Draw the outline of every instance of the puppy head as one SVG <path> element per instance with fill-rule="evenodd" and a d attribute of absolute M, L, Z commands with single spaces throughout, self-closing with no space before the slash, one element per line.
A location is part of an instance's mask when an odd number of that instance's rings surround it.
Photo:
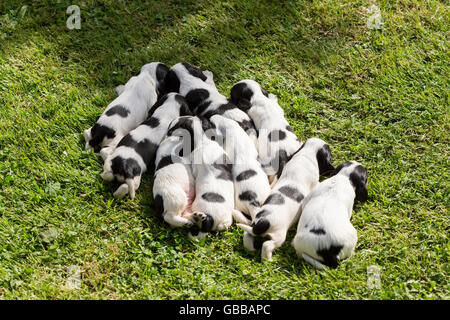
<path fill-rule="evenodd" d="M 252 98 L 259 95 L 263 95 L 268 98 L 268 93 L 263 89 L 262 89 L 258 83 L 252 80 L 247 79 L 239 82 L 235 84 L 232 88 L 230 92 L 230 99 L 234 104 L 238 106 L 238 108 L 246 112 L 252 107 L 251 102 Z"/>
<path fill-rule="evenodd" d="M 152 62 L 147 64 L 146 64 L 141 68 L 141 72 L 148 72 L 155 81 L 157 88 L 156 87 L 157 91 L 159 97 L 163 95 L 166 91 L 165 84 L 165 79 L 169 71 L 169 69 L 165 64 L 158 62 Z"/>
<path fill-rule="evenodd" d="M 318 138 L 311 138 L 305 141 L 305 142 L 296 153 L 304 149 L 312 149 L 315 154 L 319 169 L 319 175 L 328 177 L 333 174 L 335 169 L 332 163 L 332 156 L 330 148 L 328 144 L 324 141 Z"/>
<path fill-rule="evenodd" d="M 368 200 L 368 195 L 367 186 L 368 176 L 366 168 L 359 163 L 355 161 L 346 161 L 338 166 L 334 171 L 333 175 L 343 175 L 348 176 L 351 183 L 355 191 L 355 199 L 358 201 L 364 202 Z"/>
<path fill-rule="evenodd" d="M 192 113 L 189 109 L 185 99 L 182 95 L 175 93 L 171 92 L 173 93 L 168 93 L 162 96 L 151 108 L 148 113 L 148 117 L 151 117 L 156 110 L 167 103 L 168 104 L 170 104 L 170 107 L 178 108 L 179 112 L 179 116 L 188 116 L 192 115 Z"/>
<path fill-rule="evenodd" d="M 94 148 L 94 152 L 98 153 L 102 147 L 107 145 L 113 141 L 116 136 L 115 130 L 106 126 L 96 123 L 92 128 L 85 130 L 84 134 L 86 142 L 86 149 Z"/>
<path fill-rule="evenodd" d="M 180 78 L 188 76 L 192 76 L 198 78 L 203 81 L 206 81 L 207 77 L 203 74 L 201 70 L 185 62 L 181 62 L 171 67 L 168 71 L 164 81 L 166 93 L 169 92 L 179 92 L 180 88 Z"/>

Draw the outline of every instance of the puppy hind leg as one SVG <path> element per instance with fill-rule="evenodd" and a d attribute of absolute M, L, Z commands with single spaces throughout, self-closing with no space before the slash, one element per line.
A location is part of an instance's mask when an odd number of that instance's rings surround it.
<path fill-rule="evenodd" d="M 170 225 L 174 227 L 191 227 L 193 224 L 194 223 L 190 220 L 175 213 L 164 213 L 163 218 L 164 216 L 164 221 L 168 223 Z"/>
<path fill-rule="evenodd" d="M 123 184 L 119 186 L 117 190 L 113 193 L 113 196 L 117 199 L 123 198 L 127 193 L 128 195 L 129 190 L 129 186 L 125 183 L 123 183 Z"/>
<path fill-rule="evenodd" d="M 250 251 L 256 251 L 256 247 L 255 249 L 254 244 L 255 237 L 253 236 L 248 232 L 244 232 L 243 240 L 243 244 L 246 249 Z"/>
<path fill-rule="evenodd" d="M 262 246 L 261 258 L 264 263 L 264 260 L 270 261 L 273 261 L 272 256 L 273 251 L 278 248 L 284 243 L 285 237 L 286 236 L 273 239 L 275 238 L 273 236 L 271 240 L 269 240 L 265 241 Z"/>

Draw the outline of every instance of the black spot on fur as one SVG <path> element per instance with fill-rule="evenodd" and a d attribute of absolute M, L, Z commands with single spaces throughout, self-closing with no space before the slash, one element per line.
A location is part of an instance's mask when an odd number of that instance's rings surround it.
<path fill-rule="evenodd" d="M 257 172 L 251 169 L 244 171 L 239 174 L 236 178 L 236 181 L 241 181 L 249 179 L 252 177 L 257 175 Z"/>
<path fill-rule="evenodd" d="M 323 263 L 327 266 L 331 268 L 337 268 L 338 264 L 338 260 L 337 257 L 343 247 L 344 246 L 337 246 L 331 245 L 328 249 L 316 250 L 317 254 L 323 258 Z"/>
<path fill-rule="evenodd" d="M 126 146 L 132 148 L 140 155 L 147 167 L 149 167 L 152 163 L 158 147 L 159 146 L 152 142 L 147 139 L 143 139 L 143 140 L 139 142 L 135 141 L 131 135 L 132 134 L 128 134 L 120 141 L 117 147 Z"/>
<path fill-rule="evenodd" d="M 210 202 L 222 203 L 225 202 L 225 198 L 221 195 L 217 193 L 213 192 L 209 192 L 202 194 L 201 198 L 207 201 Z"/>
<path fill-rule="evenodd" d="M 264 209 L 260 211 L 256 214 L 256 218 L 259 219 L 264 217 L 270 214 L 271 213 L 267 210 Z"/>
<path fill-rule="evenodd" d="M 159 63 L 156 68 L 156 79 L 158 83 L 157 90 L 158 88 L 158 94 L 161 95 L 165 93 L 166 92 L 165 83 L 165 79 L 169 71 L 169 69 L 165 64 L 161 63 Z"/>
<path fill-rule="evenodd" d="M 136 160 L 131 158 L 127 159 L 123 159 L 122 157 L 118 156 L 114 158 L 113 157 L 111 168 L 114 174 L 117 174 L 122 176 L 126 179 L 131 179 L 141 174 L 141 168 Z"/>
<path fill-rule="evenodd" d="M 169 155 L 161 158 L 157 165 L 156 170 L 157 171 L 165 167 L 174 163 L 171 155 Z"/>
<path fill-rule="evenodd" d="M 214 225 L 214 220 L 211 215 L 207 214 L 206 215 L 206 219 L 203 221 L 202 222 L 200 230 L 202 232 L 211 232 Z"/>
<path fill-rule="evenodd" d="M 316 229 L 313 229 L 309 230 L 310 232 L 315 234 L 318 235 L 325 235 L 326 233 L 324 229 L 320 228 Z"/>
<path fill-rule="evenodd" d="M 212 166 L 220 171 L 220 174 L 215 178 L 229 181 L 232 181 L 232 177 L 231 173 L 232 165 L 227 163 L 219 164 L 220 163 L 215 163 Z"/>
<path fill-rule="evenodd" d="M 189 108 L 189 107 L 185 99 L 182 95 L 178 94 L 175 96 L 175 100 L 179 103 L 180 107 L 180 110 L 179 115 L 182 116 L 192 116 L 193 114 Z"/>
<path fill-rule="evenodd" d="M 207 79 L 207 77 L 203 74 L 201 70 L 195 67 L 194 67 L 187 63 L 186 62 L 182 62 L 183 65 L 192 76 L 199 78 L 204 81 L 208 80 Z"/>
<path fill-rule="evenodd" d="M 248 87 L 246 83 L 238 83 L 233 86 L 230 92 L 230 100 L 240 109 L 246 112 L 251 108 L 251 102 L 250 102 L 253 95 L 253 94 L 252 90 Z"/>
<path fill-rule="evenodd" d="M 209 130 L 213 130 L 216 129 L 215 124 L 210 121 L 207 118 L 203 117 L 199 117 L 201 121 L 202 129 L 204 132 L 208 132 Z M 211 132 L 211 131 L 209 132 L 210 134 Z"/>
<path fill-rule="evenodd" d="M 97 123 L 95 123 L 91 130 L 91 140 L 89 141 L 89 145 L 94 148 L 95 153 L 100 151 L 100 145 L 103 141 L 105 137 L 109 139 L 110 139 L 114 138 L 116 134 L 114 130 L 106 126 L 100 125 Z"/>
<path fill-rule="evenodd" d="M 168 95 L 166 94 L 157 100 L 155 104 L 151 107 L 148 113 L 148 117 L 151 117 L 156 110 L 157 109 L 165 103 L 168 98 Z"/>
<path fill-rule="evenodd" d="M 127 117 L 130 112 L 130 111 L 123 106 L 121 105 L 116 105 L 107 110 L 105 114 L 108 116 L 119 115 L 119 116 L 124 118 Z"/>
<path fill-rule="evenodd" d="M 176 120 L 176 121 L 168 131 L 167 136 L 172 136 L 174 132 L 180 129 L 185 130 L 189 133 L 191 151 L 192 152 L 194 148 L 194 137 L 195 139 L 193 128 L 193 118 L 191 117 L 181 117 Z M 185 139 L 187 137 L 183 135 L 182 135 Z"/>
<path fill-rule="evenodd" d="M 254 223 L 252 223 L 253 232 L 255 235 L 259 235 L 265 232 L 269 229 L 270 225 L 270 222 L 264 218 L 263 218 Z"/>
<path fill-rule="evenodd" d="M 263 205 L 268 205 L 266 204 L 275 205 L 281 205 L 285 203 L 285 201 L 283 197 L 280 193 L 273 193 L 275 194 L 271 194 L 266 200 Z"/>
<path fill-rule="evenodd" d="M 330 148 L 326 143 L 322 148 L 317 151 L 316 158 L 318 163 L 319 169 L 319 173 L 320 175 L 329 177 L 333 174 L 335 169 L 332 164 L 332 156 Z"/>
<path fill-rule="evenodd" d="M 351 174 L 350 174 L 349 178 L 354 188 L 356 196 L 355 195 L 355 200 L 363 202 L 367 201 L 368 197 L 368 192 L 366 186 L 368 177 L 367 176 L 367 171 L 362 165 L 358 165 L 358 167 L 357 165 Z"/>
<path fill-rule="evenodd" d="M 239 199 L 242 201 L 248 201 L 252 206 L 259 207 L 260 205 L 258 201 L 257 200 L 257 195 L 255 192 L 251 191 L 247 190 L 249 191 L 241 192 L 243 193 L 239 194 Z"/>
<path fill-rule="evenodd" d="M 285 150 L 279 150 L 277 153 L 277 154 L 273 160 L 272 161 L 272 167 L 276 168 L 278 166 L 277 172 L 276 174 L 277 178 L 280 178 L 281 175 L 284 168 L 284 167 L 289 160 L 290 158 Z"/>
<path fill-rule="evenodd" d="M 195 114 L 198 115 L 202 115 L 205 111 L 210 105 L 212 101 L 207 101 L 210 95 L 208 91 L 208 90 L 200 88 L 201 89 L 195 89 L 188 92 L 185 98 L 188 106 L 191 111 Z"/>
<path fill-rule="evenodd" d="M 304 198 L 304 196 L 297 188 L 289 186 L 283 186 L 278 190 L 279 192 L 295 201 L 300 203 Z"/>
<path fill-rule="evenodd" d="M 157 217 L 162 220 L 163 218 L 164 209 L 164 205 L 162 196 L 157 194 L 154 198 L 153 203 L 154 210 Z"/>
<path fill-rule="evenodd" d="M 286 137 L 286 133 L 282 130 L 272 130 L 268 135 L 268 137 L 269 141 L 274 142 L 280 141 L 285 139 Z"/>
<path fill-rule="evenodd" d="M 152 116 L 152 117 L 149 118 L 142 123 L 143 124 L 148 126 L 152 128 L 155 128 L 159 126 L 160 122 L 158 118 Z"/>
<path fill-rule="evenodd" d="M 238 121 L 239 126 L 249 135 L 256 135 L 257 137 L 257 131 L 254 124 L 252 120 L 244 120 L 239 122 Z"/>
<path fill-rule="evenodd" d="M 189 230 L 190 234 L 193 236 L 198 236 L 199 232 L 200 232 L 200 228 L 196 225 L 193 225 Z"/>

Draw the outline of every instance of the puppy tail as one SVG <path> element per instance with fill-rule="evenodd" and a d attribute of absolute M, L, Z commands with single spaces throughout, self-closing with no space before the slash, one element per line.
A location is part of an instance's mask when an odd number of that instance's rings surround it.
<path fill-rule="evenodd" d="M 125 181 L 128 186 L 129 194 L 131 199 L 133 200 L 135 197 L 135 187 L 133 179 L 127 178 L 129 179 L 125 179 L 127 180 Z"/>
<path fill-rule="evenodd" d="M 303 253 L 302 256 L 303 259 L 315 267 L 320 270 L 322 270 L 326 268 L 326 266 L 319 261 L 313 258 L 305 253 Z"/>
<path fill-rule="evenodd" d="M 240 223 L 238 223 L 237 226 L 243 230 L 247 232 L 253 236 L 255 236 L 254 232 L 253 231 L 253 227 L 249 225 Z"/>

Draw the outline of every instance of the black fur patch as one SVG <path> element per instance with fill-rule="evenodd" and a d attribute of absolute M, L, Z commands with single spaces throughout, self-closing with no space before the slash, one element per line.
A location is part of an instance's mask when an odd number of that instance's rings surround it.
<path fill-rule="evenodd" d="M 231 172 L 232 165 L 230 164 L 222 164 L 214 163 L 213 166 L 215 168 L 219 170 L 220 170 L 220 174 L 215 178 L 229 181 L 232 181 L 232 177 Z"/>
<path fill-rule="evenodd" d="M 246 83 L 238 83 L 233 86 L 230 92 L 230 100 L 240 109 L 246 112 L 251 108 L 251 102 L 250 102 L 253 95 L 253 94 L 252 90 L 248 87 Z"/>
<path fill-rule="evenodd" d="M 274 168 L 278 165 L 277 173 L 276 174 L 277 178 L 280 178 L 281 175 L 284 168 L 284 167 L 289 160 L 290 158 L 285 150 L 279 150 L 277 153 L 276 157 L 272 160 L 272 165 Z M 278 161 L 278 164 L 273 162 Z"/>
<path fill-rule="evenodd" d="M 89 141 L 89 145 L 94 148 L 95 153 L 100 151 L 100 145 L 103 141 L 105 137 L 109 139 L 110 139 L 114 138 L 116 134 L 114 130 L 108 127 L 95 123 L 91 130 L 91 140 Z"/>
<path fill-rule="evenodd" d="M 270 214 L 271 213 L 267 210 L 264 209 L 260 211 L 256 214 L 256 217 L 257 219 L 262 218 Z"/>
<path fill-rule="evenodd" d="M 251 191 L 247 190 L 249 191 L 241 192 L 243 193 L 239 194 L 239 199 L 242 201 L 249 201 L 252 206 L 259 207 L 260 205 L 258 201 L 255 199 L 257 199 L 257 195 L 255 192 Z"/>
<path fill-rule="evenodd" d="M 252 120 L 245 120 L 238 122 L 239 126 L 248 134 L 252 133 L 253 131 L 256 135 L 257 132 L 254 124 Z"/>
<path fill-rule="evenodd" d="M 206 81 L 207 79 L 207 77 L 203 74 L 201 70 L 195 67 L 194 67 L 187 63 L 186 62 L 182 62 L 183 65 L 192 76 L 199 78 L 203 81 Z"/>
<path fill-rule="evenodd" d="M 253 223 L 252 222 L 253 232 L 255 235 L 259 235 L 267 231 L 270 227 L 270 222 L 264 218 L 261 219 L 257 221 L 259 222 Z"/>
<path fill-rule="evenodd" d="M 169 71 L 169 69 L 165 64 L 161 63 L 159 63 L 156 68 L 156 79 L 158 83 L 158 92 L 161 94 L 165 93 L 165 79 Z"/>
<path fill-rule="evenodd" d="M 131 135 L 132 134 L 128 134 L 120 141 L 117 147 L 126 146 L 134 149 L 142 158 L 148 168 L 153 161 L 158 147 L 159 146 L 154 143 L 148 140 L 149 139 L 144 139 L 140 142 L 135 141 Z"/>
<path fill-rule="evenodd" d="M 275 194 L 271 194 L 266 200 L 263 205 L 268 205 L 266 204 L 275 205 L 281 205 L 285 203 L 284 197 L 279 193 L 273 193 Z"/>
<path fill-rule="evenodd" d="M 282 186 L 278 191 L 284 195 L 299 203 L 304 199 L 304 196 L 297 188 L 289 186 Z"/>
<path fill-rule="evenodd" d="M 222 203 L 225 202 L 225 198 L 221 195 L 217 193 L 212 192 L 209 192 L 202 194 L 201 198 L 207 201 L 210 202 Z"/>
<path fill-rule="evenodd" d="M 153 204 L 152 202 L 155 212 L 156 216 L 160 219 L 163 219 L 164 207 L 163 199 L 161 195 L 157 195 L 154 197 Z"/>
<path fill-rule="evenodd" d="M 319 169 L 319 173 L 320 175 L 329 177 L 333 174 L 335 169 L 332 164 L 332 156 L 330 148 L 326 143 L 322 148 L 317 151 L 316 158 L 318 163 Z"/>
<path fill-rule="evenodd" d="M 166 166 L 170 165 L 174 163 L 172 160 L 172 156 L 170 155 L 169 155 L 161 158 L 157 165 L 156 170 L 157 171 L 165 167 Z"/>
<path fill-rule="evenodd" d="M 257 172 L 253 170 L 250 169 L 242 172 L 236 177 L 236 181 L 241 181 L 249 179 L 252 177 L 257 175 Z"/>
<path fill-rule="evenodd" d="M 141 174 L 141 168 L 136 160 L 131 158 L 127 159 L 123 159 L 122 157 L 118 156 L 114 158 L 113 157 L 111 168 L 114 174 L 117 174 L 122 176 L 126 179 L 131 179 Z"/>
<path fill-rule="evenodd" d="M 356 166 L 352 173 L 350 174 L 349 178 L 355 190 L 355 195 L 356 193 L 355 200 L 363 202 L 367 201 L 368 197 L 368 192 L 366 186 L 368 177 L 367 176 L 367 172 L 365 168 L 361 165 L 357 165 L 359 166 Z"/>
<path fill-rule="evenodd" d="M 175 96 L 175 100 L 179 103 L 180 107 L 179 115 L 182 116 L 192 116 L 193 114 L 189 108 L 189 107 L 185 99 L 182 95 L 178 94 Z"/>
<path fill-rule="evenodd" d="M 269 141 L 274 142 L 280 141 L 285 139 L 286 137 L 286 133 L 282 130 L 272 130 L 268 135 L 268 137 Z"/>
<path fill-rule="evenodd" d="M 202 115 L 206 109 L 210 106 L 211 102 L 212 101 L 207 101 L 210 95 L 208 91 L 208 90 L 200 88 L 201 89 L 195 89 L 188 92 L 185 98 L 188 106 L 191 111 L 195 114 L 200 115 Z"/>
<path fill-rule="evenodd" d="M 156 101 L 156 102 L 150 109 L 148 113 L 148 117 L 151 117 L 155 111 L 157 109 L 165 103 L 168 98 L 168 95 L 166 94 Z"/>
<path fill-rule="evenodd" d="M 206 218 L 202 223 L 200 230 L 202 232 L 211 232 L 214 225 L 214 220 L 211 215 L 207 214 L 206 213 Z"/>
<path fill-rule="evenodd" d="M 152 128 L 155 128 L 159 126 L 160 122 L 158 118 L 152 116 L 152 117 L 149 118 L 142 123 L 143 124 L 148 126 Z"/>
<path fill-rule="evenodd" d="M 344 246 L 336 246 L 332 245 L 327 249 L 317 250 L 316 253 L 323 258 L 323 263 L 327 266 L 331 268 L 337 268 L 338 264 L 338 260 L 337 257 L 343 247 Z"/>
<path fill-rule="evenodd" d="M 169 70 L 164 80 L 165 93 L 173 92 L 177 92 L 178 93 L 180 89 L 180 81 L 178 77 L 174 71 L 173 70 Z"/>
<path fill-rule="evenodd" d="M 119 116 L 124 118 L 127 117 L 130 112 L 130 111 L 121 105 L 116 105 L 107 110 L 105 114 L 108 116 L 119 115 Z"/>
<path fill-rule="evenodd" d="M 315 234 L 318 235 L 325 235 L 326 233 L 324 229 L 320 228 L 318 229 L 313 229 L 309 230 L 310 232 Z"/>

